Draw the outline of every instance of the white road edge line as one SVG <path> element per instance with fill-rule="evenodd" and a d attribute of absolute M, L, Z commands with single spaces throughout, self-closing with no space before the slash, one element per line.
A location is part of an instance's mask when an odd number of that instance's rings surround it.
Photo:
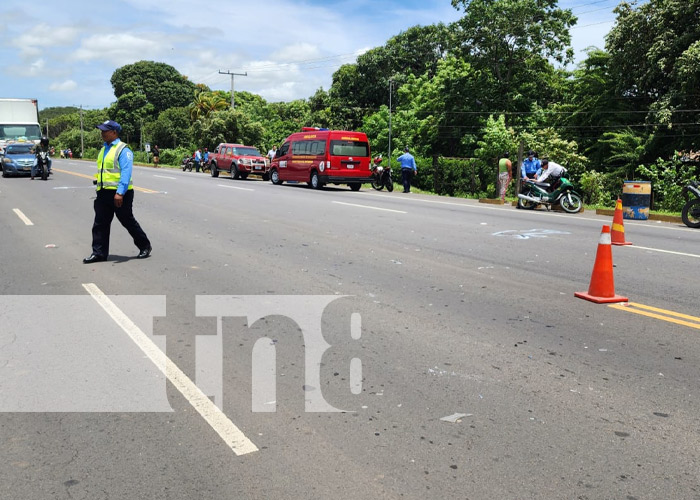
<path fill-rule="evenodd" d="M 332 203 L 337 204 L 356 207 L 378 210 L 386 211 L 390 212 L 406 214 L 408 212 L 397 210 L 384 208 L 365 205 L 349 203 L 337 201 L 332 201 Z"/>
<path fill-rule="evenodd" d="M 154 174 L 153 177 L 169 179 L 176 180 L 178 179 L 176 177 L 172 177 L 168 176 Z"/>
<path fill-rule="evenodd" d="M 236 455 L 242 455 L 258 451 L 257 447 L 241 431 L 156 345 L 139 327 L 135 324 L 93 283 L 81 284 L 85 289 L 103 309 L 122 329 L 163 373 L 172 384 L 188 401 L 193 407 L 217 433 Z M 161 363 L 164 357 L 165 364 Z"/>
<path fill-rule="evenodd" d="M 633 245 L 629 245 L 627 248 L 634 248 L 644 250 L 654 251 L 655 252 L 666 253 L 683 256 L 698 258 L 700 258 L 700 255 L 680 252 L 660 249 L 645 247 Z"/>
<path fill-rule="evenodd" d="M 32 221 L 19 209 L 14 207 L 13 211 L 25 224 L 26 225 L 30 226 L 34 225 Z"/>
<path fill-rule="evenodd" d="M 254 191 L 254 189 L 240 187 L 224 185 L 222 184 L 217 184 L 218 186 L 226 188 L 242 190 L 247 191 Z"/>

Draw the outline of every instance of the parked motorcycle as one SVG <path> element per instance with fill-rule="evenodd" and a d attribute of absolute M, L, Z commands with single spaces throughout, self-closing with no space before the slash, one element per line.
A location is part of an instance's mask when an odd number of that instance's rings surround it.
<path fill-rule="evenodd" d="M 181 166 L 182 170 L 185 171 L 192 171 L 194 166 L 194 159 L 190 156 L 186 156 L 182 159 Z"/>
<path fill-rule="evenodd" d="M 518 194 L 518 207 L 524 209 L 534 209 L 538 204 L 542 204 L 546 206 L 548 210 L 554 205 L 559 204 L 563 210 L 569 213 L 576 213 L 580 211 L 583 205 L 581 196 L 573 190 L 573 186 L 567 178 L 561 176 L 559 184 L 551 193 L 546 190 L 551 184 L 532 181 L 527 181 L 523 187 L 523 193 Z"/>
<path fill-rule="evenodd" d="M 394 187 L 392 177 L 392 171 L 389 165 L 387 168 L 381 165 L 383 159 L 381 154 L 374 158 L 372 168 L 371 166 L 372 176 L 371 186 L 376 190 L 382 190 L 385 186 L 388 192 L 392 192 Z"/>
<path fill-rule="evenodd" d="M 690 184 L 683 188 L 682 194 L 687 200 L 682 209 L 681 216 L 685 225 L 692 228 L 700 228 L 700 184 L 696 181 L 691 181 Z M 692 193 L 696 197 L 692 198 L 689 198 L 689 193 Z"/>

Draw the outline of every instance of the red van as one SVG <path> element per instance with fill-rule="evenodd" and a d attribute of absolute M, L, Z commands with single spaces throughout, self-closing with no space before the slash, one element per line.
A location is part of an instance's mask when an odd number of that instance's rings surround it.
<path fill-rule="evenodd" d="M 278 150 L 270 168 L 270 179 L 273 184 L 279 185 L 286 181 L 307 182 L 313 189 L 320 189 L 326 184 L 346 184 L 354 191 L 358 191 L 363 183 L 370 183 L 372 179 L 370 164 L 370 147 L 366 134 L 361 132 L 341 131 L 304 127 L 301 132 L 290 135 Z"/>

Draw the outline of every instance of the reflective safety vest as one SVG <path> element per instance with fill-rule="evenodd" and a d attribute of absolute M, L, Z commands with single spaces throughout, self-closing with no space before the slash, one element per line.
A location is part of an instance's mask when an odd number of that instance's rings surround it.
<path fill-rule="evenodd" d="M 106 156 L 104 155 L 105 147 L 102 148 L 98 156 L 97 161 L 98 172 L 94 175 L 97 181 L 96 190 L 104 189 L 117 190 L 121 176 L 121 170 L 117 160 L 123 149 L 127 147 L 126 143 L 120 141 L 117 145 L 111 147 Z M 132 181 L 130 178 L 128 187 L 129 191 L 133 189 Z"/>

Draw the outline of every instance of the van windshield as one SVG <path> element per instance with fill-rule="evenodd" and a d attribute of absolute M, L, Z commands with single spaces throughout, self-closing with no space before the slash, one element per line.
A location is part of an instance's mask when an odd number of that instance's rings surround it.
<path fill-rule="evenodd" d="M 344 140 L 331 140 L 331 144 L 330 151 L 332 156 L 342 156 L 365 157 L 369 157 L 369 146 L 367 142 Z"/>

